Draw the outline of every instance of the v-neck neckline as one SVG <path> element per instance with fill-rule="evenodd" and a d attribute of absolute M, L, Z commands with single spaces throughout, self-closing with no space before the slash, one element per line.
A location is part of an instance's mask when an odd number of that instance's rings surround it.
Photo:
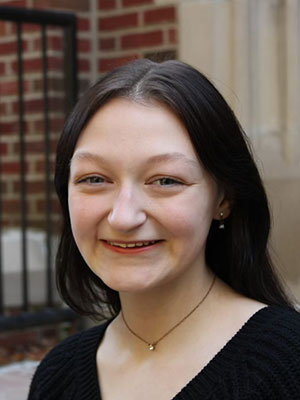
<path fill-rule="evenodd" d="M 217 383 L 221 373 L 224 373 L 224 368 L 232 366 L 232 362 L 241 356 L 241 348 L 240 344 L 244 342 L 243 350 L 246 346 L 247 340 L 255 338 L 255 335 L 261 333 L 259 329 L 265 320 L 265 316 L 271 310 L 281 306 L 267 306 L 256 311 L 224 345 L 221 350 L 217 352 L 213 358 L 172 398 L 169 400 L 180 400 L 186 397 L 186 393 L 190 391 L 190 390 L 197 381 L 197 387 L 202 387 L 201 392 L 207 395 L 212 387 Z M 100 384 L 98 377 L 98 372 L 97 368 L 96 355 L 98 347 L 103 337 L 108 326 L 112 320 L 108 320 L 103 324 L 94 328 L 97 333 L 96 338 L 93 334 L 94 341 L 92 354 L 90 353 L 91 347 L 85 357 L 91 357 L 91 372 L 93 376 L 93 383 L 94 389 L 98 394 L 97 400 L 102 400 Z M 83 342 L 81 346 L 85 347 Z M 90 341 L 88 345 L 92 345 Z"/>
<path fill-rule="evenodd" d="M 241 357 L 241 351 L 240 342 L 247 342 L 248 338 L 253 338 L 258 333 L 257 329 L 257 325 L 263 321 L 265 313 L 269 311 L 272 306 L 264 306 L 247 319 L 240 328 L 224 345 L 211 359 L 177 394 L 169 400 L 179 400 L 182 398 L 186 399 L 186 393 L 194 384 L 197 380 L 197 387 L 201 387 L 201 393 L 203 396 L 208 394 L 211 387 L 216 384 L 220 378 L 220 374 L 225 372 L 227 364 L 229 369 L 232 364 L 232 362 Z"/>

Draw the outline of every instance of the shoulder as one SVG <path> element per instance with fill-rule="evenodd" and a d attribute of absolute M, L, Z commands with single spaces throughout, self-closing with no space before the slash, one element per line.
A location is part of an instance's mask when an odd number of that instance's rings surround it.
<path fill-rule="evenodd" d="M 281 354 L 282 349 L 290 350 L 292 354 L 300 356 L 300 314 L 295 310 L 291 308 L 280 306 L 269 306 L 261 309 L 253 315 L 245 325 L 246 329 L 245 330 L 246 334 L 245 337 L 252 338 L 252 346 L 258 351 L 266 349 L 272 354 Z"/>
<path fill-rule="evenodd" d="M 295 342 L 292 344 L 300 346 L 300 338 L 299 334 L 300 324 L 300 313 L 295 310 L 294 309 L 282 306 L 270 306 L 262 309 L 253 316 L 254 323 L 258 324 L 257 325 L 257 329 L 259 326 L 261 333 L 264 337 L 277 338 L 277 340 L 285 342 L 288 339 L 294 338 Z"/>
<path fill-rule="evenodd" d="M 78 333 L 67 338 L 52 349 L 44 358 L 39 365 L 32 380 L 28 400 L 64 399 L 63 394 L 67 391 L 71 392 L 76 390 L 75 386 L 76 382 L 75 378 L 79 371 L 78 362 L 82 357 L 83 352 L 86 356 L 92 356 L 86 359 L 86 363 L 91 362 L 90 360 L 102 337 L 108 323 L 105 323 L 100 325 Z M 73 398 L 70 392 L 69 398 Z"/>
<path fill-rule="evenodd" d="M 248 366 L 250 374 L 250 379 L 254 385 L 264 387 L 268 381 L 274 383 L 268 387 L 270 391 L 274 391 L 274 396 L 282 390 L 287 390 L 290 396 L 290 389 L 295 393 L 300 393 L 300 314 L 294 310 L 286 307 L 276 306 L 270 306 L 261 310 L 250 319 L 247 332 L 249 334 L 243 339 L 247 339 L 247 351 L 244 352 L 244 360 Z M 297 397 L 285 397 L 288 398 L 299 398 Z"/>

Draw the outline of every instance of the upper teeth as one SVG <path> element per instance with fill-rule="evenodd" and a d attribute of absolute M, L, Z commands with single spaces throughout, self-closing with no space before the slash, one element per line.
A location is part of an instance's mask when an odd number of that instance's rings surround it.
<path fill-rule="evenodd" d="M 156 242 L 154 241 L 141 242 L 133 243 L 129 243 L 125 244 L 125 243 L 112 242 L 108 241 L 109 244 L 114 246 L 118 246 L 124 248 L 128 248 L 139 247 L 146 246 L 150 244 L 154 244 Z"/>

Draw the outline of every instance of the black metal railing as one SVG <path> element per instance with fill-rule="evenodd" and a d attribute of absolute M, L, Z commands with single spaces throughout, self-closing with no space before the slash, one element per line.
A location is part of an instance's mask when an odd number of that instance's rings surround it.
<path fill-rule="evenodd" d="M 53 250 L 52 246 L 53 224 L 51 217 L 52 209 L 52 189 L 49 114 L 48 61 L 47 50 L 47 30 L 48 26 L 61 28 L 63 33 L 63 61 L 64 83 L 65 115 L 73 106 L 77 97 L 77 67 L 76 44 L 76 18 L 75 14 L 67 12 L 44 11 L 22 8 L 0 7 L 0 20 L 15 24 L 16 28 L 17 58 L 18 104 L 18 123 L 20 178 L 20 219 L 22 272 L 21 270 L 22 290 L 22 312 L 14 316 L 5 315 L 4 283 L 2 263 L 3 245 L 1 240 L 3 229 L 0 223 L 0 331 L 44 324 L 73 319 L 75 315 L 68 309 L 61 309 L 55 305 L 53 297 Z M 29 272 L 28 263 L 28 245 L 27 241 L 28 225 L 26 166 L 25 119 L 24 84 L 23 28 L 24 24 L 37 24 L 40 28 L 42 60 L 42 84 L 43 100 L 45 180 L 45 220 L 46 242 L 46 281 L 44 310 L 33 313 L 30 307 L 28 277 Z M 1 222 L 3 192 L 0 185 L 0 220 Z M 5 173 L 0 163 L 0 177 Z"/>

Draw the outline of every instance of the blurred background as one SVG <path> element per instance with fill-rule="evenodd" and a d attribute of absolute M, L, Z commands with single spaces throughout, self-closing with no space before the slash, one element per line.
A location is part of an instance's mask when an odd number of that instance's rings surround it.
<path fill-rule="evenodd" d="M 300 301 L 300 44 L 300 0 L 16 0 L 0 1 L 0 364 L 7 364 L 15 360 L 39 359 L 54 343 L 83 326 L 81 320 L 60 302 L 55 290 L 53 267 L 61 218 L 52 183 L 56 144 L 66 116 L 82 92 L 102 74 L 117 66 L 141 57 L 159 60 L 178 59 L 191 64 L 206 74 L 223 94 L 240 120 L 249 138 L 269 195 L 273 218 L 273 228 L 271 242 L 272 252 L 280 272 L 296 301 Z"/>

